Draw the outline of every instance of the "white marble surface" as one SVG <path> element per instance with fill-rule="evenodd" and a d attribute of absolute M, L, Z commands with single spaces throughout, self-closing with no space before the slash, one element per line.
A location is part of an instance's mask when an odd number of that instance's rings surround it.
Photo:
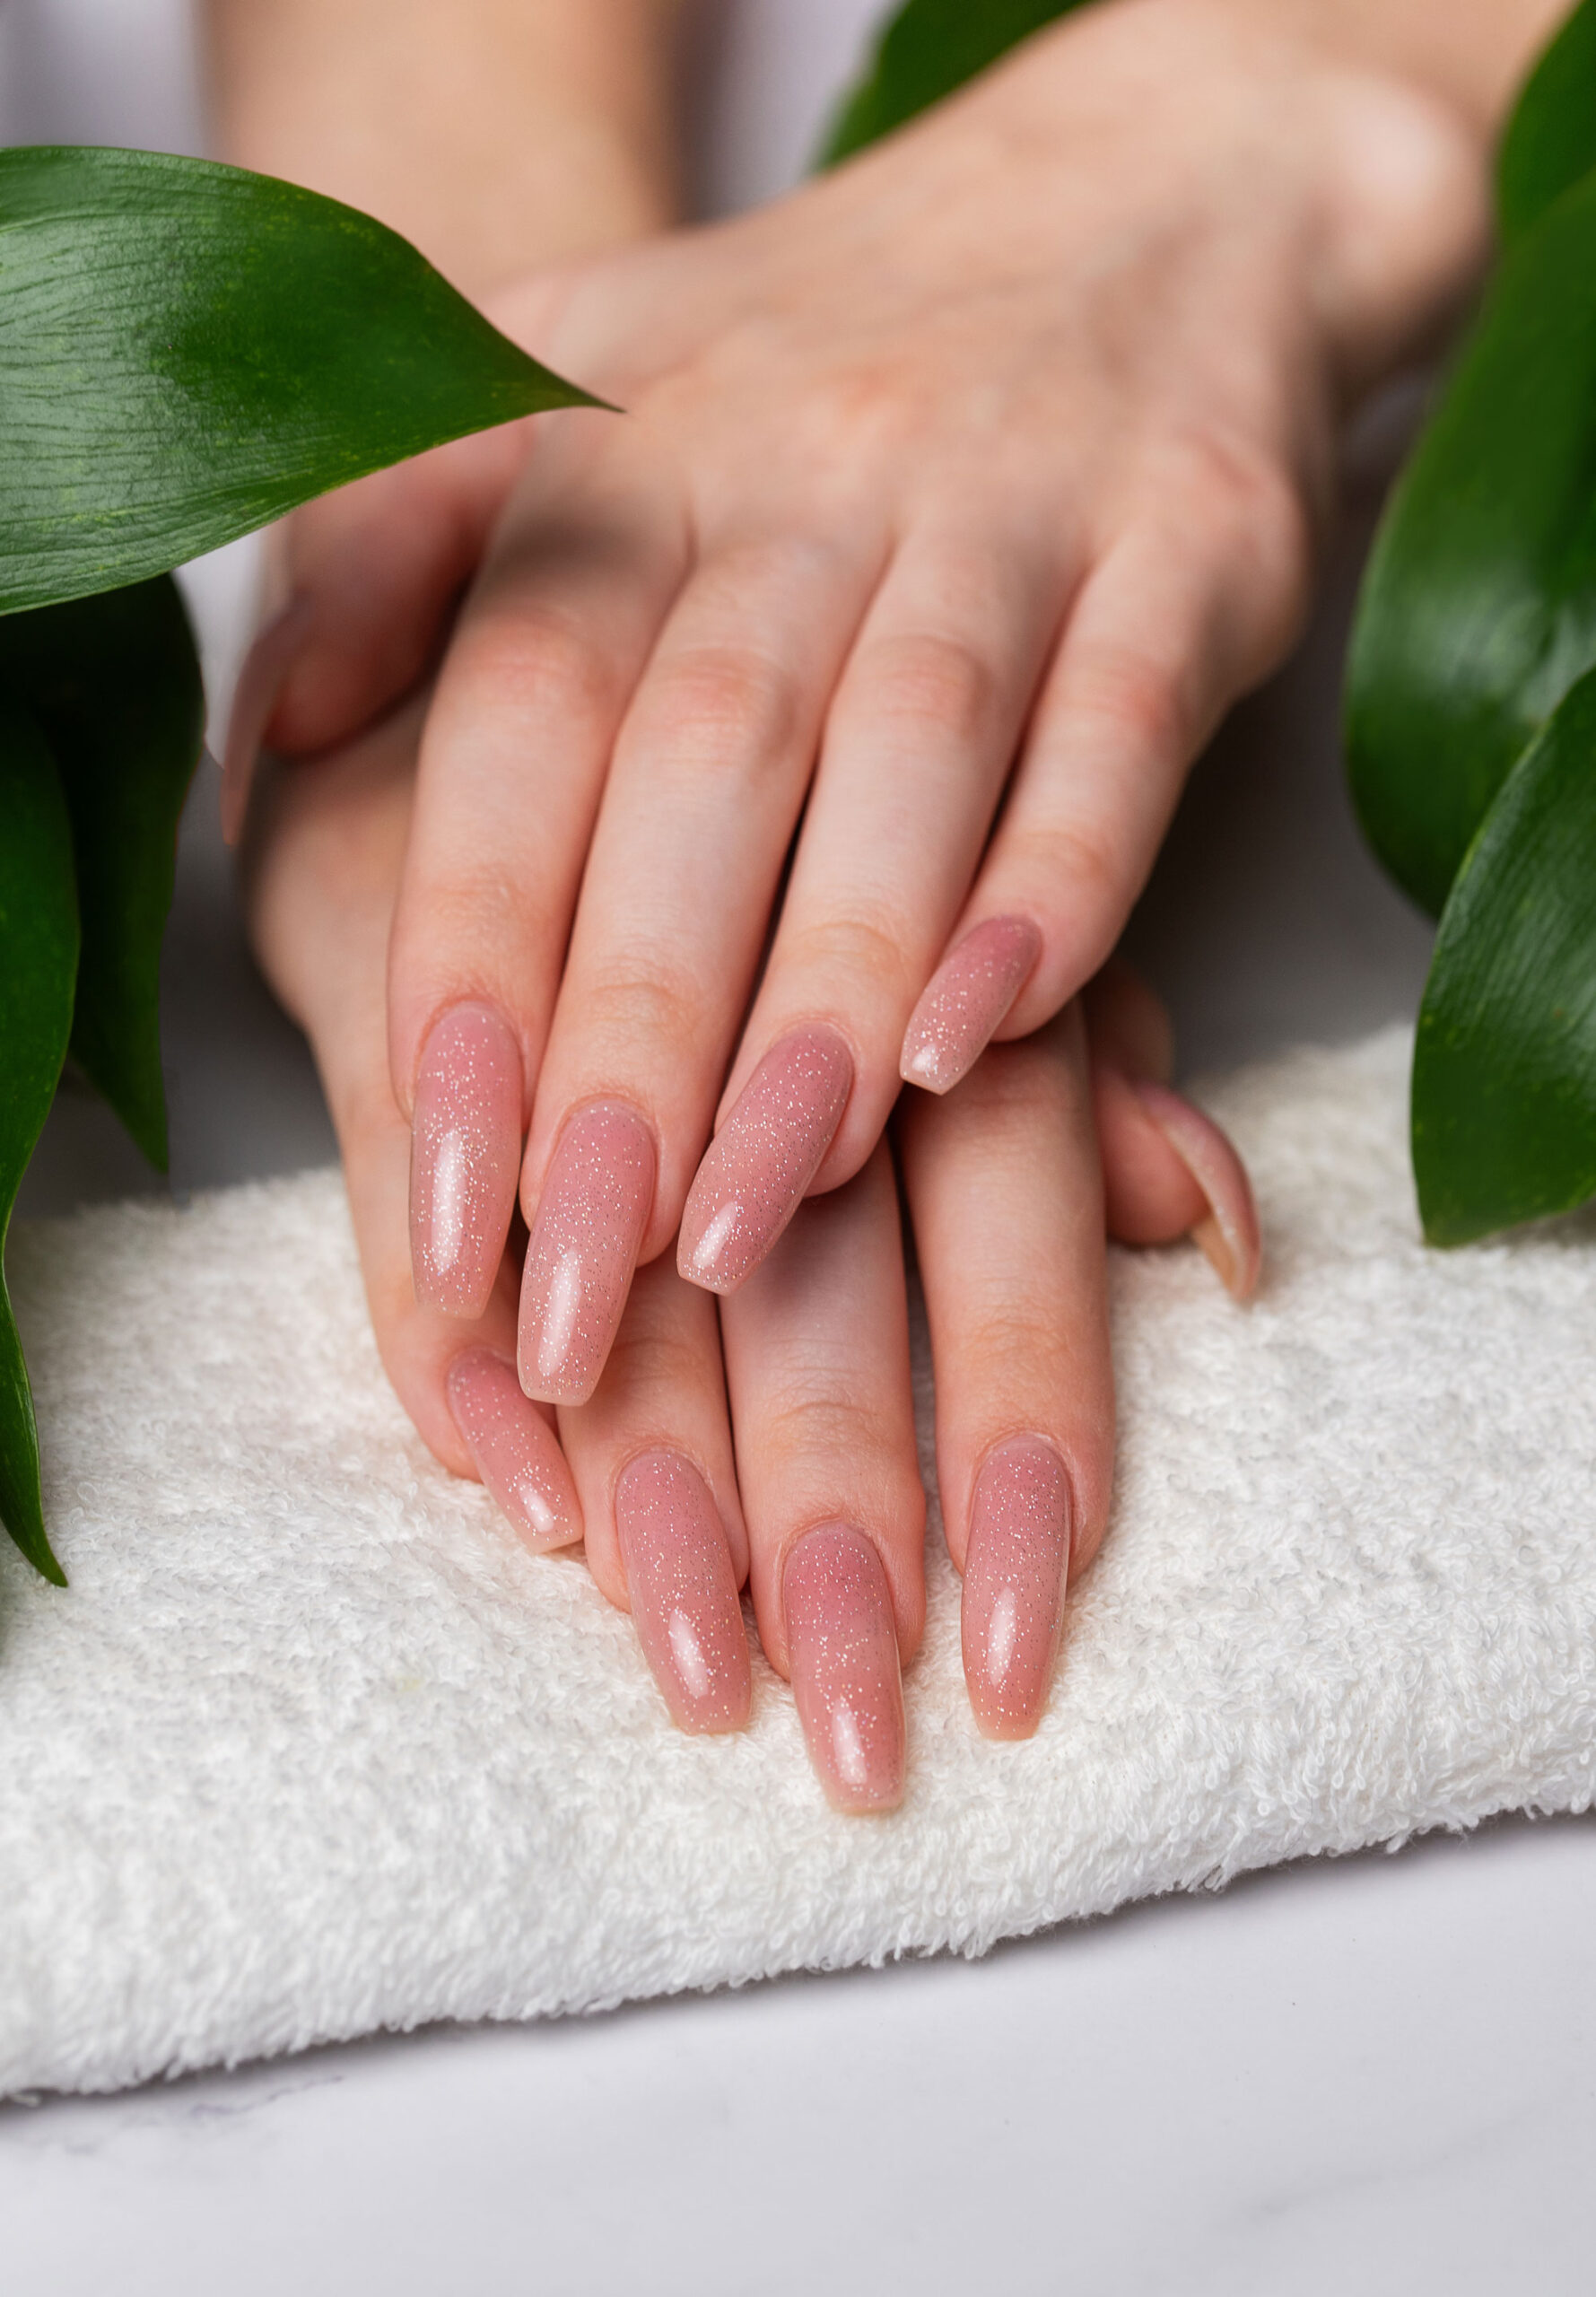
<path fill-rule="evenodd" d="M 18 2297 L 379 2289 L 397 2297 L 501 2288 L 722 2297 L 805 2291 L 1112 2291 L 1116 2296 L 1472 2297 L 1507 2287 L 1565 2297 L 1596 2289 L 1590 2206 L 1596 2111 L 1596 1821 L 1503 1822 L 1471 1838 L 1251 1878 L 1221 1897 L 1166 1902 L 1002 1950 L 983 1965 L 937 1962 L 648 2005 L 590 2022 L 389 2039 L 112 2099 L 0 2107 L 0 2285 Z M 1302 1035 L 1347 1036 L 1414 1007 L 1427 937 L 1362 856 L 1341 795 L 1333 735 L 1335 668 L 1357 537 L 1350 534 L 1318 625 L 1292 670 L 1236 719 L 1200 771 L 1134 933 L 1140 956 L 1175 1007 L 1190 1061 L 1227 1061 Z M 329 1138 L 304 1051 L 249 973 L 203 785 L 188 822 L 167 977 L 177 1184 L 186 1188 L 321 1158 Z M 184 144 L 198 136 L 179 0 L 0 0 L 0 134 Z M 702 87 L 714 131 L 705 198 L 722 205 L 775 188 L 805 152 L 872 0 L 750 0 L 715 10 Z M 64 1103 L 29 1188 L 31 1209 L 148 1184 L 92 1102 Z M 233 642 L 247 568 L 240 553 L 201 576 L 209 647 L 219 669 Z"/>

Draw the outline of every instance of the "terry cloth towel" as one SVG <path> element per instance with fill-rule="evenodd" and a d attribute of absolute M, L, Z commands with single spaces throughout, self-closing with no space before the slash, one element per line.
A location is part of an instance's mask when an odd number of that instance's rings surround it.
<path fill-rule="evenodd" d="M 218 1194 L 181 1213 L 147 1204 L 91 1211 L 19 1235 L 12 1259 L 47 1445 L 48 1511 L 73 1585 L 61 1594 L 0 1558 L 0 2088 L 95 2088 L 426 2021 L 527 2016 L 940 1948 L 978 1953 L 1000 1937 L 1304 1854 L 1346 1850 L 1518 1806 L 1557 1812 L 1592 1804 L 1596 1748 L 1596 1233 L 1590 1221 L 1447 1256 L 1419 1245 L 1404 1144 L 1405 1039 L 1391 1034 L 1348 1052 L 1304 1053 L 1234 1079 L 1209 1095 L 1252 1163 L 1268 1243 L 1268 1280 L 1251 1313 L 1232 1306 L 1190 1247 L 1114 1260 L 1122 1439 L 1116 1517 L 1100 1559 L 1073 1594 L 1056 1694 L 1034 1742 L 992 1746 L 974 1733 L 960 1681 L 955 1578 L 934 1538 L 927 1643 L 907 1678 L 912 1768 L 905 1807 L 881 1821 L 832 1815 L 809 1773 L 789 1696 L 761 1669 L 749 1734 L 710 1742 L 673 1731 L 632 1638 L 574 1559 L 528 1557 L 477 1489 L 449 1479 L 408 1433 L 370 1341 L 339 1179 L 329 1172 Z"/>

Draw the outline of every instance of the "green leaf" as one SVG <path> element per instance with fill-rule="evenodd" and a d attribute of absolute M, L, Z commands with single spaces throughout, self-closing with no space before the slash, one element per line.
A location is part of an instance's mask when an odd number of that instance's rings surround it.
<path fill-rule="evenodd" d="M 37 721 L 14 704 L 0 704 L 0 1253 L 20 1183 L 51 1104 L 65 1056 L 72 1017 L 79 937 L 70 825 L 56 768 Z M 43 1522 L 37 1433 L 30 1386 L 8 1293 L 0 1275 L 0 1517 L 23 1555 L 49 1580 L 65 1585 L 65 1576 L 49 1547 Z"/>
<path fill-rule="evenodd" d="M 154 1166 L 167 1169 L 167 1126 L 159 1032 L 159 975 L 161 939 L 172 895 L 179 817 L 202 747 L 203 696 L 199 667 L 186 612 L 175 585 L 165 576 L 126 589 L 0 620 L 0 693 L 25 704 L 37 717 L 57 765 L 72 821 L 83 937 L 70 1051 Z"/>
<path fill-rule="evenodd" d="M 157 574 L 273 520 L 310 497 L 449 439 L 546 408 L 594 402 L 529 358 L 493 328 L 399 236 L 357 211 L 283 182 L 193 159 L 101 149 L 40 148 L 0 153 L 0 612 L 76 598 Z"/>
<path fill-rule="evenodd" d="M 1347 742 L 1354 797 L 1367 835 L 1384 865 L 1423 906 L 1438 913 L 1470 843 L 1513 762 L 1576 678 L 1596 661 L 1596 175 L 1557 200 L 1506 257 L 1452 381 L 1388 506 L 1361 591 L 1348 666 Z"/>
<path fill-rule="evenodd" d="M 1434 1244 L 1460 1245 L 1511 1224 L 1571 1210 L 1596 1192 L 1596 671 L 1577 682 L 1509 775 L 1458 877 L 1443 917 L 1418 1024 L 1413 1077 L 1413 1156 L 1426 1232 Z"/>
<path fill-rule="evenodd" d="M 1525 85 L 1504 131 L 1498 153 L 1496 180 L 1498 219 L 1504 241 L 1521 237 L 1558 197 L 1596 167 L 1596 0 L 1580 0 L 1540 57 Z"/>
<path fill-rule="evenodd" d="M 881 33 L 870 66 L 844 105 L 824 144 L 818 165 L 833 165 L 898 127 L 989 67 L 1020 41 L 1085 4 L 1085 0 L 909 0 Z"/>

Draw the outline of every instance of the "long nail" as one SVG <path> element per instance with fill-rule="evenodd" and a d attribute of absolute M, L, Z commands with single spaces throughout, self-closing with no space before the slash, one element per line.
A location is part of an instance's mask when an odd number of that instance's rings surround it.
<path fill-rule="evenodd" d="M 472 1455 L 484 1486 L 529 1547 L 540 1551 L 569 1545 L 583 1537 L 583 1525 L 570 1472 L 552 1429 L 523 1393 L 512 1363 L 486 1347 L 475 1347 L 457 1357 L 447 1372 L 446 1394 L 457 1426 Z"/>
<path fill-rule="evenodd" d="M 236 681 L 223 750 L 221 796 L 222 827 L 225 843 L 234 846 L 241 834 L 261 741 L 284 682 L 312 634 L 315 615 L 312 600 L 302 593 L 292 599 L 258 632 Z"/>
<path fill-rule="evenodd" d="M 841 1811 L 858 1813 L 891 1810 L 901 1801 L 904 1786 L 905 1734 L 898 1649 L 885 1573 L 876 1547 L 860 1533 L 842 1522 L 819 1526 L 801 1536 L 788 1557 L 781 1584 L 791 1682 L 812 1762 L 830 1801 Z"/>
<path fill-rule="evenodd" d="M 655 1187 L 656 1153 L 652 1134 L 636 1113 L 617 1104 L 596 1104 L 574 1114 L 564 1127 L 547 1173 L 528 1248 L 519 1312 L 518 1361 L 522 1387 L 530 1397 L 567 1404 L 585 1402 L 598 1381 L 624 1306 Z"/>
<path fill-rule="evenodd" d="M 632 1617 L 644 1654 L 676 1724 L 689 1733 L 720 1733 L 740 1729 L 747 1723 L 751 1700 L 750 1661 L 738 1592 L 723 1526 L 711 1494 L 700 1474 L 679 1454 L 659 1448 L 631 1461 L 617 1481 L 615 1502 L 620 1550 L 627 1577 Z"/>
<path fill-rule="evenodd" d="M 480 1316 L 492 1295 L 513 1213 L 521 1149 L 522 1070 L 518 1041 L 501 1015 L 487 1004 L 468 1001 L 449 1009 L 435 1022 L 425 1041 L 416 1078 L 413 1118 L 410 1180 L 410 1231 L 414 1291 L 419 1305 L 459 1316 Z"/>
<path fill-rule="evenodd" d="M 973 929 L 946 958 L 919 1000 L 906 1028 L 899 1069 L 903 1080 L 939 1095 L 948 1092 L 969 1071 L 1013 1004 L 1041 955 L 1043 939 L 1038 927 L 1026 917 L 993 918 Z"/>
<path fill-rule="evenodd" d="M 1035 1730 L 1047 1698 L 1061 1622 L 1069 1540 L 1069 1489 L 1062 1462 L 1052 1446 L 1036 1437 L 1022 1436 L 1002 1443 L 988 1454 L 975 1480 L 962 1602 L 962 1641 L 966 1680 L 977 1723 L 986 1736 L 1001 1739 L 1026 1738 Z"/>
<path fill-rule="evenodd" d="M 1226 1288 L 1237 1300 L 1248 1300 L 1256 1288 L 1261 1262 L 1261 1240 L 1256 1208 L 1245 1167 L 1226 1135 L 1209 1117 L 1173 1090 L 1150 1080 L 1132 1079 L 1133 1087 L 1147 1115 L 1190 1172 L 1208 1203 L 1209 1214 L 1190 1232 L 1214 1266 Z"/>
<path fill-rule="evenodd" d="M 819 1025 L 795 1032 L 779 1041 L 761 1061 L 701 1163 L 686 1200 L 678 1246 L 678 1271 L 688 1280 L 718 1294 L 731 1293 L 767 1254 L 801 1202 L 841 1122 L 853 1081 L 853 1060 L 839 1032 Z"/>

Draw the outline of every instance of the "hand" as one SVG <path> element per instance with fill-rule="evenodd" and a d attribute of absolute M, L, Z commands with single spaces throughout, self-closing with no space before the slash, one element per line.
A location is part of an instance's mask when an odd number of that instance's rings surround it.
<path fill-rule="evenodd" d="M 394 1090 L 416 1127 L 415 1281 L 429 1304 L 472 1314 L 496 1281 L 519 1184 L 530 1230 L 519 1360 L 529 1393 L 569 1403 L 593 1393 L 632 1273 L 681 1233 L 681 1271 L 728 1294 L 759 1264 L 806 1193 L 838 1187 L 867 1166 L 903 1079 L 945 1093 L 991 1040 L 1022 1037 L 1060 1010 L 1104 963 L 1147 874 L 1190 759 L 1229 701 L 1276 663 L 1299 624 L 1338 408 L 1455 293 L 1481 237 L 1479 141 L 1438 98 L 1360 69 L 1224 0 L 1124 0 L 1079 15 L 891 144 L 761 214 L 573 268 L 528 289 L 514 324 L 543 354 L 630 410 L 545 420 L 458 623 L 428 716 L 388 979 Z M 313 749 L 415 677 L 501 495 L 510 442 L 476 442 L 327 506 L 298 528 L 295 568 L 315 628 L 275 715 L 276 744 Z"/>
<path fill-rule="evenodd" d="M 898 1671 L 922 1624 L 924 1498 L 916 1459 L 899 1208 L 884 1147 L 848 1186 L 806 1205 L 752 1280 L 723 1307 L 725 1371 L 714 1300 L 661 1256 L 640 1271 L 592 1401 L 555 1413 L 525 1398 L 513 1369 L 517 1253 L 512 1244 L 480 1315 L 465 1320 L 417 1304 L 411 1282 L 406 1203 L 410 1139 L 388 1080 L 384 1000 L 386 945 L 406 839 L 422 705 L 414 704 L 316 766 L 278 769 L 260 790 L 247 856 L 251 930 L 268 979 L 310 1033 L 336 1124 L 376 1339 L 400 1400 L 442 1463 L 484 1482 L 521 1538 L 538 1550 L 580 1540 L 603 1593 L 631 1613 L 670 1712 L 685 1729 L 723 1731 L 747 1719 L 751 1678 L 738 1590 L 749 1577 L 763 1644 L 774 1666 L 790 1677 L 821 1780 L 842 1808 L 887 1808 L 902 1792 L 905 1753 Z M 1109 1221 L 1129 1238 L 1163 1241 L 1220 1211 L 1236 1284 L 1249 1285 L 1259 1247 L 1250 1196 L 1234 1153 L 1206 1117 L 1153 1080 L 1168 1069 L 1168 1028 L 1155 1000 L 1127 974 L 1112 973 L 1093 987 L 1089 1028 L 1076 1007 L 1032 1041 L 990 1053 L 956 1093 L 906 1110 L 900 1143 L 938 1382 L 938 1471 L 950 1550 L 964 1575 L 964 1661 L 978 1722 L 996 1736 L 1033 1729 L 1049 1689 L 1066 1574 L 1088 1561 L 1103 1533 L 1112 1470 L 1112 1405 L 1103 1287 L 1104 1163 Z"/>

